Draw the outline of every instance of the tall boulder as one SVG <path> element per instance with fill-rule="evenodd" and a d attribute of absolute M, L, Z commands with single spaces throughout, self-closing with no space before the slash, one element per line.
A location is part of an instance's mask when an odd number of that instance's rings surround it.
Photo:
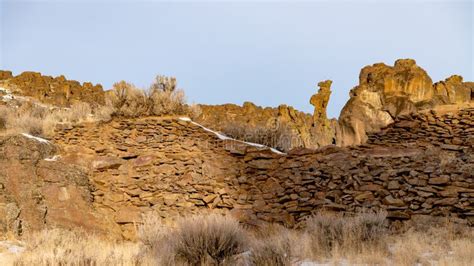
<path fill-rule="evenodd" d="M 314 124 L 322 124 L 326 125 L 327 123 L 327 115 L 326 111 L 327 107 L 330 97 L 331 93 L 331 89 L 330 89 L 332 82 L 331 80 L 325 80 L 327 81 L 322 81 L 318 83 L 319 89 L 318 93 L 314 94 L 310 99 L 310 104 L 314 106 L 313 121 Z"/>

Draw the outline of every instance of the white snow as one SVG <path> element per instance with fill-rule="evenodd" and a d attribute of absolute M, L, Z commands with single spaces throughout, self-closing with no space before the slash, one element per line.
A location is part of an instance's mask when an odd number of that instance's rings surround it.
<path fill-rule="evenodd" d="M 7 94 L 11 94 L 11 91 L 5 88 L 1 87 L 0 86 L 0 91 L 2 91 L 6 93 Z"/>
<path fill-rule="evenodd" d="M 261 144 L 243 141 L 231 138 L 224 135 L 218 132 L 212 130 L 198 123 L 191 120 L 190 118 L 186 117 L 180 117 L 179 119 L 182 121 L 186 121 L 191 123 L 200 127 L 206 131 L 210 132 L 216 135 L 219 139 L 224 140 L 231 140 L 249 145 L 250 146 L 252 146 L 260 148 L 270 148 L 271 151 L 278 154 L 286 154 L 273 148 L 271 148 Z"/>
<path fill-rule="evenodd" d="M 13 95 L 12 95 L 10 90 L 6 89 L 7 88 L 0 87 L 0 91 L 2 91 L 7 95 L 4 95 L 0 98 L 2 98 L 2 101 L 6 102 L 11 100 L 14 99 Z"/>
<path fill-rule="evenodd" d="M 12 241 L 0 241 L 0 247 L 2 247 L 6 249 L 9 253 L 11 253 L 15 254 L 23 252 L 25 248 L 19 245 L 19 243 L 16 243 Z"/>
<path fill-rule="evenodd" d="M 27 133 L 22 133 L 22 135 L 28 138 L 33 139 L 42 143 L 49 143 L 49 141 L 45 139 L 31 135 Z"/>
<path fill-rule="evenodd" d="M 62 156 L 58 155 L 54 155 L 53 157 L 43 159 L 46 161 L 56 161 Z"/>
<path fill-rule="evenodd" d="M 14 99 L 13 95 L 9 94 L 2 96 L 2 100 L 5 101 L 9 101 L 13 99 Z"/>

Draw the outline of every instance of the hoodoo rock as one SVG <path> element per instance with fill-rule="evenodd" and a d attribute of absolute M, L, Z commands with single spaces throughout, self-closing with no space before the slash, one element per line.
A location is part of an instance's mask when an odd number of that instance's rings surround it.
<path fill-rule="evenodd" d="M 329 100 L 330 99 L 331 91 L 330 89 L 332 82 L 331 80 L 327 80 L 318 83 L 319 89 L 318 93 L 314 94 L 310 99 L 310 103 L 315 107 L 313 115 L 313 123 L 316 124 L 321 124 L 326 125 L 327 121 L 327 115 L 326 111 Z"/>

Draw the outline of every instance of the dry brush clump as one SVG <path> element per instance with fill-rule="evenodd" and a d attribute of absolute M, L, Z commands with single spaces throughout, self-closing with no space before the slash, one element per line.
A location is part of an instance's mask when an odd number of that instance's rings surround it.
<path fill-rule="evenodd" d="M 114 115 L 130 117 L 135 117 L 151 115 L 163 116 L 164 115 L 187 115 L 193 117 L 199 115 L 199 108 L 196 106 L 191 106 L 186 104 L 184 93 L 182 90 L 176 89 L 176 79 L 162 76 L 157 76 L 155 80 L 147 90 L 140 89 L 130 83 L 123 81 L 115 83 L 112 90 L 108 92 L 106 102 L 112 107 Z"/>
<path fill-rule="evenodd" d="M 151 218 L 146 220 L 139 234 L 141 239 L 148 246 L 149 250 L 155 257 L 157 262 L 161 265 L 232 265 L 236 256 L 245 251 L 247 243 L 246 234 L 238 222 L 230 217 L 212 214 L 210 215 L 198 215 L 180 219 L 177 222 L 174 228 L 169 227 L 164 231 L 158 220 Z"/>
<path fill-rule="evenodd" d="M 386 213 L 382 211 L 373 213 L 363 212 L 349 217 L 345 217 L 339 214 L 327 213 L 320 213 L 312 216 L 306 219 L 304 232 L 308 238 L 311 252 L 313 257 L 320 258 L 333 256 L 335 252 L 344 251 L 344 253 L 352 252 L 353 253 L 358 253 L 371 248 L 383 249 L 383 240 L 388 233 L 386 227 Z"/>
<path fill-rule="evenodd" d="M 88 103 L 79 102 L 74 104 L 69 108 L 55 108 L 42 105 L 32 102 L 27 101 L 15 106 L 0 106 L 0 130 L 4 134 L 10 134 L 27 133 L 33 135 L 46 137 L 52 134 L 57 124 L 64 123 L 73 124 L 91 120 L 92 110 Z"/>

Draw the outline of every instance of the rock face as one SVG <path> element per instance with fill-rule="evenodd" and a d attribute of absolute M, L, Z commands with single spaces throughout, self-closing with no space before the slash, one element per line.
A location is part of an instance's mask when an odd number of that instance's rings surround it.
<path fill-rule="evenodd" d="M 471 95 L 472 85 L 462 82 L 462 76 L 452 76 L 444 81 L 433 84 L 431 79 L 421 67 L 417 66 L 415 60 L 409 59 L 401 59 L 396 61 L 393 67 L 380 63 L 365 67 L 361 70 L 359 78 L 359 85 L 352 89 L 350 93 L 351 97 L 341 112 L 339 122 L 341 134 L 337 140 L 338 145 L 345 146 L 364 143 L 367 139 L 367 133 L 376 132 L 393 122 L 396 117 L 445 104 L 462 104 L 471 102 L 473 99 Z"/>
<path fill-rule="evenodd" d="M 16 94 L 32 97 L 39 100 L 44 103 L 51 104 L 56 106 L 67 107 L 79 101 L 88 103 L 92 105 L 104 104 L 104 92 L 101 85 L 94 85 L 89 82 L 85 82 L 81 85 L 78 81 L 68 80 L 63 76 L 59 76 L 54 78 L 50 76 L 44 76 L 36 72 L 24 72 L 17 76 L 12 76 L 11 71 L 0 71 L 0 86 L 7 88 Z"/>
<path fill-rule="evenodd" d="M 52 159 L 58 151 L 57 145 L 47 142 L 43 142 L 20 135 L 1 138 L 0 140 L 0 235 L 11 233 L 18 235 L 34 230 L 42 229 L 46 227 L 57 226 L 69 228 L 80 227 L 93 231 L 113 231 L 113 224 L 107 224 L 97 218 L 96 213 L 92 206 L 93 199 L 87 173 L 82 168 Z"/>

